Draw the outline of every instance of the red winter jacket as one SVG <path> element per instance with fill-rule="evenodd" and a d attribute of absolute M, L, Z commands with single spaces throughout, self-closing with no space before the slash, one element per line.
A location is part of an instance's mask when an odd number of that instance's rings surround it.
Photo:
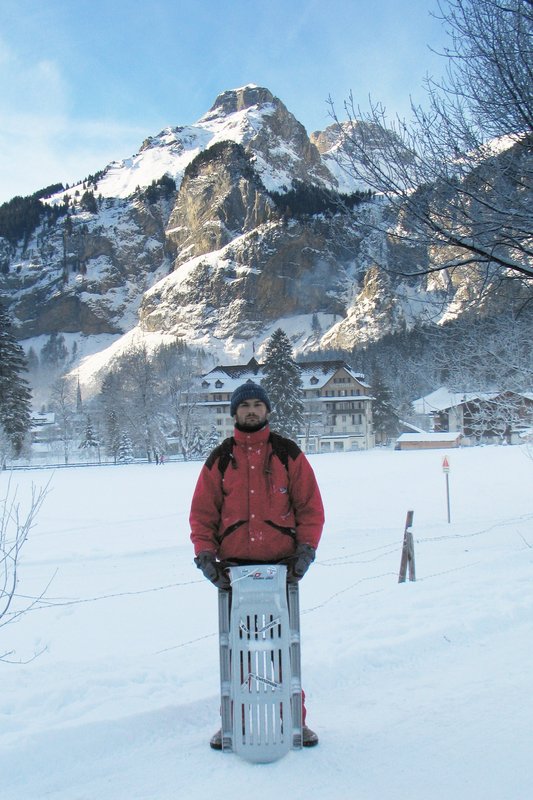
<path fill-rule="evenodd" d="M 235 429 L 232 448 L 227 441 L 213 451 L 202 468 L 193 497 L 190 515 L 191 537 L 196 555 L 205 551 L 214 552 L 220 560 L 238 559 L 253 562 L 274 562 L 293 554 L 297 544 L 306 543 L 316 548 L 320 539 L 324 522 L 324 512 L 321 497 L 313 471 L 306 457 L 294 442 L 271 432 L 268 425 L 260 431 L 248 433 Z"/>

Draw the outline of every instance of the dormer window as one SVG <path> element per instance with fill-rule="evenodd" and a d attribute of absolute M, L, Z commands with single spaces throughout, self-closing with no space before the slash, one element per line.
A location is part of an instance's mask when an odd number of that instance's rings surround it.
<path fill-rule="evenodd" d="M 204 380 L 203 382 L 202 380 L 202 387 L 205 388 L 209 387 L 209 385 L 210 385 L 208 381 Z"/>
<path fill-rule="evenodd" d="M 310 380 L 311 385 L 315 385 L 320 381 L 314 375 Z"/>
<path fill-rule="evenodd" d="M 219 389 L 222 388 L 223 384 L 223 382 L 219 380 L 218 379 L 215 383 L 215 388 Z"/>

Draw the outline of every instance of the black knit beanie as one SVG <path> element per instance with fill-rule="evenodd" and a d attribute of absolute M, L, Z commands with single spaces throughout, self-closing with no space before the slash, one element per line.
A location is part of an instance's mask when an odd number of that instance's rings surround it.
<path fill-rule="evenodd" d="M 231 396 L 230 405 L 230 414 L 232 417 L 236 415 L 237 408 L 242 401 L 253 399 L 257 399 L 263 402 L 266 406 L 268 411 L 271 412 L 271 407 L 269 398 L 265 390 L 259 385 L 250 381 L 241 385 L 235 389 Z"/>

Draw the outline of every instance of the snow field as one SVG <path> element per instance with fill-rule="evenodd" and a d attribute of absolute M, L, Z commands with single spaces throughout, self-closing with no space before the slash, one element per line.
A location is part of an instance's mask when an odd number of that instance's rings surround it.
<path fill-rule="evenodd" d="M 299 798 L 381 800 L 450 800 L 527 800 L 533 783 L 530 749 L 532 676 L 533 530 L 532 482 L 533 462 L 524 447 L 489 447 L 447 451 L 450 464 L 451 524 L 447 524 L 443 451 L 401 452 L 383 450 L 311 457 L 324 498 L 327 521 L 317 560 L 301 585 L 302 669 L 310 724 L 322 738 L 316 750 L 296 752 L 271 765 L 251 765 L 232 755 L 212 752 L 206 743 L 218 724 L 218 649 L 216 592 L 194 567 L 188 533 L 189 505 L 200 462 L 15 472 L 10 480 L 24 506 L 32 486 L 49 482 L 49 492 L 21 559 L 19 594 L 36 597 L 47 587 L 43 598 L 15 624 L 0 628 L 0 653 L 15 649 L 14 660 L 39 656 L 26 664 L 0 664 L 0 765 L 3 797 L 13 800 L 165 800 L 178 797 L 210 798 L 217 789 L 262 800 L 280 792 L 294 800 Z M 397 584 L 406 510 L 413 509 L 417 582 Z M 5 496 L 8 475 L 0 475 L 0 488 Z"/>

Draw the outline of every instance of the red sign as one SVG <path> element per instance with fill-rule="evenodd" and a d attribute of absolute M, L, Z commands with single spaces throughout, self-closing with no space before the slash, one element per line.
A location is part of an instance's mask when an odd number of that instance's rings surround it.
<path fill-rule="evenodd" d="M 447 473 L 448 472 L 450 471 L 450 467 L 449 462 L 447 456 L 444 456 L 444 458 L 442 464 L 443 472 Z"/>

